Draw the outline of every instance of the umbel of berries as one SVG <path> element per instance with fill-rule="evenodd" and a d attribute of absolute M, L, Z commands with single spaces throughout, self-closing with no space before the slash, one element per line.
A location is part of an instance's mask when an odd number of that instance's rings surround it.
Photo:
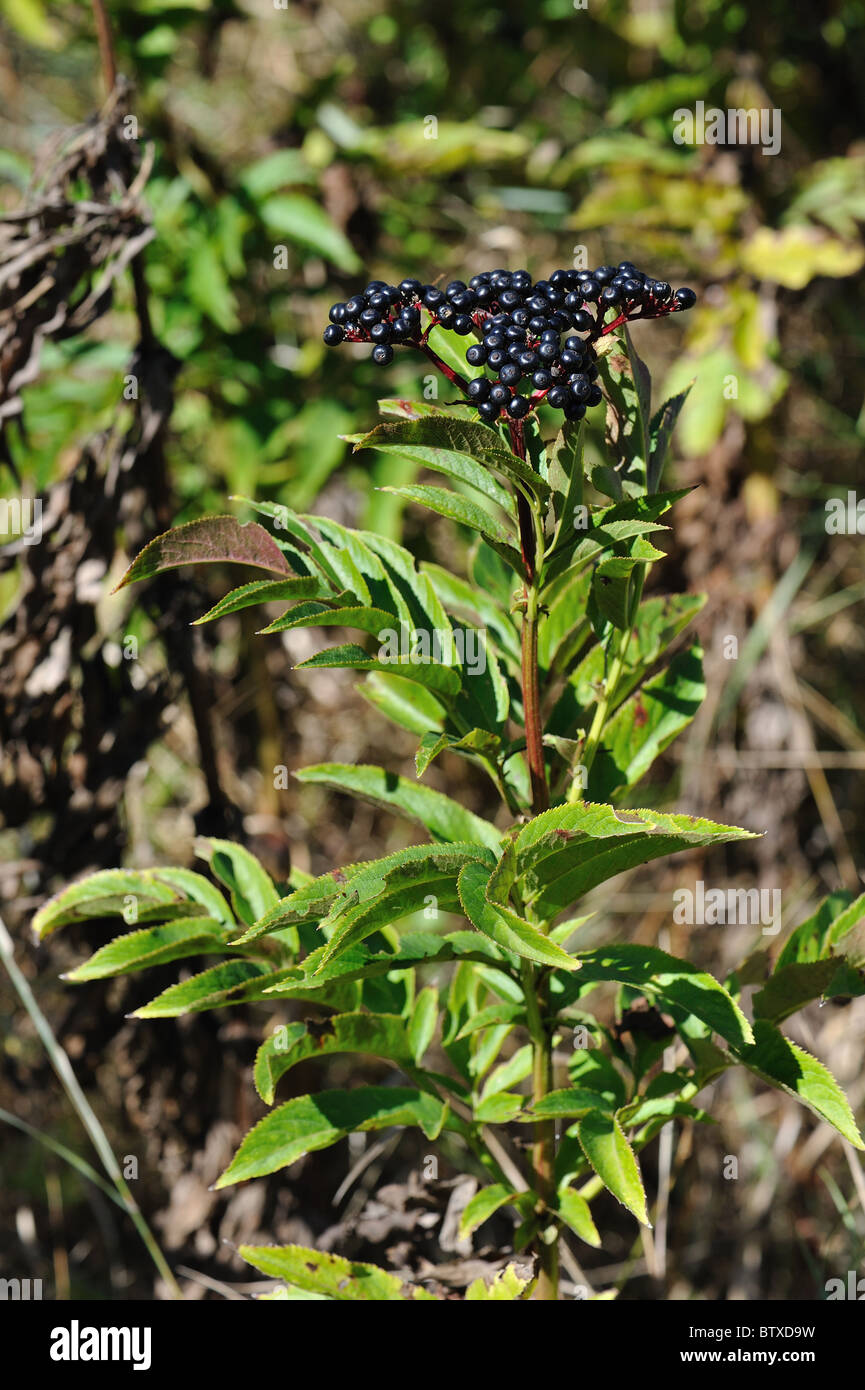
<path fill-rule="evenodd" d="M 396 345 L 421 350 L 462 393 L 464 400 L 476 408 L 481 419 L 491 423 L 502 417 L 520 421 L 543 402 L 575 422 L 603 398 L 597 382 L 597 342 L 626 322 L 663 316 L 692 307 L 697 298 L 692 288 L 676 288 L 639 270 L 630 260 L 589 270 L 557 269 L 546 279 L 534 281 L 527 271 L 498 269 L 479 272 L 467 282 L 455 280 L 442 289 L 409 277 L 396 286 L 375 280 L 346 300 L 332 304 L 323 337 L 328 347 L 344 343 L 372 343 L 372 360 L 383 367 L 392 361 Z M 473 340 L 464 356 L 479 375 L 467 380 L 441 360 L 429 344 L 429 334 L 436 325 Z"/>

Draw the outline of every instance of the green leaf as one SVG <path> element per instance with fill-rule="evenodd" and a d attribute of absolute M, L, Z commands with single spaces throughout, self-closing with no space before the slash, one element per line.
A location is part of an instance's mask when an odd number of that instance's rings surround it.
<path fill-rule="evenodd" d="M 474 1013 L 463 1026 L 456 1036 L 456 1042 L 486 1028 L 525 1023 L 525 1003 L 498 1003 L 486 1007 Z"/>
<path fill-rule="evenodd" d="M 206 914 L 230 927 L 236 924 L 228 904 L 219 889 L 200 873 L 185 868 L 161 866 L 151 871 L 154 878 L 181 892 L 187 901 L 201 905 Z"/>
<path fill-rule="evenodd" d="M 557 1208 L 561 1220 L 578 1236 L 587 1243 L 597 1248 L 601 1246 L 601 1239 L 593 1220 L 588 1202 L 572 1188 L 564 1187 L 558 1191 Z"/>
<path fill-rule="evenodd" d="M 414 663 L 408 658 L 395 661 L 383 662 L 369 655 L 362 647 L 352 644 L 345 644 L 325 650 L 298 664 L 296 669 L 305 670 L 326 668 L 351 669 L 397 674 L 408 680 L 418 683 L 443 696 L 452 697 L 459 693 L 461 685 L 459 676 L 454 669 L 432 661 Z"/>
<path fill-rule="evenodd" d="M 488 1286 L 480 1276 L 470 1284 L 465 1295 L 466 1301 L 514 1301 L 528 1299 L 533 1281 L 518 1275 L 514 1266 L 510 1264 L 505 1270 L 499 1272 Z"/>
<path fill-rule="evenodd" d="M 398 726 L 418 736 L 443 728 L 445 717 L 444 708 L 437 697 L 414 682 L 406 681 L 403 677 L 393 674 L 383 668 L 368 675 L 364 681 L 355 687 L 359 694 L 370 704 Z"/>
<path fill-rule="evenodd" d="M 199 625 L 255 605 L 279 601 L 289 601 L 309 597 L 317 597 L 323 592 L 320 582 L 315 576 L 303 576 L 284 580 L 264 580 L 254 581 L 233 590 L 202 616 L 194 621 L 194 625 Z"/>
<path fill-rule="evenodd" d="M 270 233 L 297 245 L 319 257 L 323 257 L 344 271 L 359 271 L 361 262 L 348 240 L 324 209 L 308 195 L 298 193 L 275 194 L 260 203 L 260 214 L 265 225 Z"/>
<path fill-rule="evenodd" d="M 249 998 L 262 997 L 264 987 L 277 979 L 271 968 L 251 960 L 229 960 L 196 975 L 163 991 L 153 1000 L 133 1012 L 132 1018 L 167 1018 L 243 1002 Z"/>
<path fill-rule="evenodd" d="M 289 566 L 279 546 L 266 530 L 255 522 L 242 524 L 231 515 L 196 520 L 177 527 L 155 538 L 142 550 L 123 575 L 114 592 L 136 581 L 150 578 L 167 570 L 190 564 L 225 563 L 246 565 L 282 574 L 289 574 Z"/>
<path fill-rule="evenodd" d="M 372 1264 L 351 1261 L 339 1256 L 296 1245 L 278 1247 L 241 1245 L 238 1252 L 243 1259 L 266 1276 L 285 1280 L 292 1287 L 336 1301 L 436 1301 L 424 1288 L 406 1283 L 398 1277 Z"/>
<path fill-rule="evenodd" d="M 795 963 L 784 967 L 773 974 L 764 987 L 753 996 L 754 1016 L 777 1024 L 812 1001 L 823 996 L 838 972 L 838 964 L 835 959 L 830 958 L 819 961 Z M 861 987 L 865 993 L 865 983 Z"/>
<path fill-rule="evenodd" d="M 376 805 L 393 810 L 424 826 L 435 840 L 445 842 L 476 842 L 497 851 L 501 834 L 490 824 L 442 794 L 372 765 L 347 765 L 331 763 L 301 768 L 295 775 L 303 783 L 315 783 L 357 796 Z"/>
<path fill-rule="evenodd" d="M 580 1118 L 593 1111 L 612 1114 L 615 1107 L 612 1102 L 607 1106 L 600 1106 L 601 1095 L 596 1090 L 574 1087 L 550 1091 L 540 1100 L 533 1104 L 531 1113 L 523 1118 L 532 1120 L 540 1118 Z"/>
<path fill-rule="evenodd" d="M 528 1044 L 518 1050 L 508 1059 L 493 1070 L 485 1083 L 480 1102 L 485 1103 L 493 1096 L 507 1090 L 510 1086 L 515 1085 L 526 1078 L 532 1071 L 533 1059 L 532 1045 Z"/>
<path fill-rule="evenodd" d="M 62 978 L 75 983 L 127 974 L 156 965 L 200 954 L 225 953 L 229 949 L 226 942 L 227 931 L 224 924 L 202 916 L 195 916 L 176 920 L 123 935 L 101 947 L 83 964 L 66 973 Z"/>
<path fill-rule="evenodd" d="M 734 999 L 714 977 L 688 962 L 672 956 L 656 948 L 624 943 L 612 943 L 579 954 L 581 969 L 579 980 L 581 988 L 603 981 L 617 981 L 654 994 L 662 1002 L 686 1010 L 738 1048 L 750 1044 L 753 1038 L 749 1023 Z"/>
<path fill-rule="evenodd" d="M 444 750 L 464 753 L 469 756 L 495 754 L 501 743 L 499 736 L 483 729 L 472 729 L 467 735 L 460 736 L 429 730 L 425 732 L 415 756 L 416 776 L 421 777 L 435 758 Z"/>
<path fill-rule="evenodd" d="M 645 600 L 638 610 L 624 668 L 613 695 L 611 712 L 616 709 L 655 664 L 675 638 L 702 608 L 706 601 L 706 595 L 676 595 Z M 586 723 L 589 709 L 597 701 L 597 692 L 605 678 L 605 652 L 602 645 L 594 644 L 568 677 L 568 682 L 548 722 L 550 732 L 566 735 Z"/>
<path fill-rule="evenodd" d="M 552 538 L 547 551 L 554 552 L 563 533 L 567 534 L 573 527 L 577 507 L 582 505 L 584 481 L 583 470 L 583 422 L 575 423 L 565 421 L 549 452 L 547 478 L 552 490 L 552 516 L 548 516 L 547 527 L 552 523 Z"/>
<path fill-rule="evenodd" d="M 577 1123 L 577 1135 L 582 1149 L 589 1163 L 609 1191 L 644 1225 L 650 1226 L 644 1189 L 637 1160 L 616 1118 L 595 1111 Z"/>
<path fill-rule="evenodd" d="M 529 901 L 535 904 L 540 917 L 551 917 L 570 906 L 588 890 L 628 869 L 678 850 L 755 837 L 753 833 L 703 819 L 639 809 L 618 810 L 606 805 L 580 803 L 551 809 L 530 821 L 520 832 L 516 842 L 519 871 Z"/>
<path fill-rule="evenodd" d="M 503 547 L 513 563 L 521 565 L 519 553 L 513 546 L 513 532 L 500 523 L 485 507 L 469 498 L 444 489 L 424 484 L 416 484 L 401 487 L 387 486 L 381 490 L 421 505 L 480 534 L 497 547 Z"/>
<path fill-rule="evenodd" d="M 534 926 L 503 905 L 491 903 L 487 895 L 490 876 L 484 866 L 470 862 L 461 870 L 458 881 L 458 891 L 465 914 L 474 927 L 504 949 L 539 964 L 556 966 L 569 971 L 579 968 L 577 962 Z"/>
<path fill-rule="evenodd" d="M 333 1016 L 321 1023 L 294 1024 L 282 1029 L 278 1028 L 259 1048 L 256 1055 L 254 1077 L 257 1091 L 266 1104 L 272 1104 L 276 1087 L 281 1077 L 300 1062 L 337 1053 L 356 1053 L 367 1054 L 393 1061 L 401 1067 L 412 1067 L 413 1055 L 404 1019 L 397 1016 L 357 1012 Z"/>
<path fill-rule="evenodd" d="M 517 1094 L 496 1091 L 493 1095 L 481 1099 L 475 1104 L 473 1113 L 475 1121 L 480 1124 L 488 1124 L 495 1125 L 509 1123 L 518 1115 L 524 1102 L 524 1098 Z"/>
<path fill-rule="evenodd" d="M 619 708 L 607 724 L 588 779 L 587 795 L 594 801 L 610 801 L 619 793 L 636 785 L 649 770 L 655 760 L 693 719 L 700 708 L 706 692 L 700 646 L 693 646 L 674 657 L 667 668 L 642 686 L 640 690 Z"/>
<path fill-rule="evenodd" d="M 272 881 L 258 860 L 244 847 L 223 839 L 202 836 L 195 843 L 196 853 L 209 862 L 213 874 L 229 888 L 235 912 L 239 920 L 250 926 L 273 908 L 279 902 L 279 895 Z"/>
<path fill-rule="evenodd" d="M 453 475 L 456 456 L 472 465 L 494 469 L 510 480 L 517 480 L 529 487 L 543 500 L 550 495 L 550 488 L 526 463 L 516 457 L 504 443 L 497 431 L 480 423 L 463 422 L 452 417 L 438 416 L 412 421 L 402 421 L 380 425 L 355 446 L 355 450 L 366 448 L 394 448 L 400 453 L 428 466 Z M 464 475 L 464 479 L 480 490 L 478 475 L 472 470 L 472 477 Z"/>
<path fill-rule="evenodd" d="M 865 893 L 854 900 L 848 892 L 839 892 L 825 898 L 814 913 L 794 930 L 786 942 L 776 962 L 776 971 L 795 962 L 818 961 L 837 949 L 844 950 L 844 940 L 865 917 Z"/>
<path fill-rule="evenodd" d="M 736 1054 L 747 1067 L 762 1079 L 796 1097 L 832 1126 L 857 1149 L 865 1151 L 865 1146 L 846 1096 L 829 1070 L 804 1050 L 789 1040 L 769 1022 L 757 1019 L 754 1024 L 755 1043 L 747 1048 L 737 1049 Z"/>
<path fill-rule="evenodd" d="M 374 607 L 346 607 L 330 608 L 318 602 L 298 606 L 258 631 L 263 635 L 304 627 L 316 627 L 337 626 L 362 630 L 377 636 L 384 630 L 392 627 L 396 621 L 394 614 Z"/>
<path fill-rule="evenodd" d="M 408 442 L 409 435 L 403 426 L 387 422 L 365 435 L 355 444 L 355 451 L 370 448 L 407 457 L 433 471 L 439 472 L 469 486 L 498 505 L 507 514 L 514 514 L 515 505 L 511 494 L 496 481 L 487 468 L 475 460 L 471 452 L 455 451 L 449 447 L 433 447 L 411 436 L 412 442 Z"/>
<path fill-rule="evenodd" d="M 652 494 L 657 493 L 668 457 L 672 435 L 679 415 L 691 390 L 690 384 L 685 390 L 667 400 L 660 408 L 651 420 L 649 433 L 650 439 L 650 452 L 648 472 L 648 492 Z"/>
<path fill-rule="evenodd" d="M 494 1184 L 480 1189 L 468 1202 L 462 1214 L 459 1229 L 460 1238 L 468 1236 L 503 1206 L 511 1202 L 519 1194 L 504 1184 Z"/>
<path fill-rule="evenodd" d="M 434 1037 L 438 1019 L 439 1005 L 438 988 L 429 986 L 419 992 L 415 1001 L 408 1027 L 408 1043 L 410 1052 L 416 1065 L 420 1065 L 423 1057 Z"/>
<path fill-rule="evenodd" d="M 429 1140 L 437 1138 L 447 1118 L 447 1108 L 435 1097 L 412 1088 L 363 1086 L 355 1090 L 326 1090 L 315 1096 L 302 1096 L 289 1101 L 267 1115 L 249 1132 L 226 1170 L 215 1183 L 216 1190 L 271 1173 L 290 1165 L 305 1154 L 328 1147 L 352 1132 L 403 1126 L 418 1125 Z"/>
<path fill-rule="evenodd" d="M 160 881 L 152 871 L 102 870 L 74 883 L 50 899 L 35 915 L 32 926 L 38 940 L 72 922 L 107 916 L 123 916 L 131 899 L 136 922 L 146 908 L 164 906 L 168 917 L 167 907 L 178 904 L 179 894 L 168 884 Z M 132 925 L 132 914 L 127 912 L 129 918 Z"/>
<path fill-rule="evenodd" d="M 519 634 L 510 614 L 497 600 L 481 586 L 471 584 L 454 576 L 439 566 L 425 562 L 421 567 L 422 573 L 430 578 L 436 591 L 449 613 L 455 614 L 473 625 L 486 627 L 493 633 L 499 650 L 503 657 L 513 662 L 515 669 L 519 669 L 520 657 L 520 641 Z"/>
<path fill-rule="evenodd" d="M 633 571 L 639 562 L 634 556 L 614 555 L 601 560 L 596 567 L 592 579 L 592 595 L 600 613 L 617 628 L 624 630 L 629 626 L 631 619 Z"/>
<path fill-rule="evenodd" d="M 458 910 L 459 903 L 452 872 L 438 873 L 430 872 L 420 880 L 388 889 L 370 901 L 358 903 L 335 918 L 336 926 L 325 948 L 317 973 L 352 946 L 358 944 L 383 927 L 393 925 L 422 909 L 431 895 L 435 899 L 439 909 L 448 912 Z"/>

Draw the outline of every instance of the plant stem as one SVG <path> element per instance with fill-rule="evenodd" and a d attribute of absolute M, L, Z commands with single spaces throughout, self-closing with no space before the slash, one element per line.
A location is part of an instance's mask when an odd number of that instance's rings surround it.
<path fill-rule="evenodd" d="M 548 808 L 549 795 L 544 756 L 538 673 L 537 590 L 533 584 L 525 589 L 525 610 L 523 614 L 521 634 L 521 654 L 522 686 L 527 753 L 532 789 L 533 810 L 536 815 Z"/>
<path fill-rule="evenodd" d="M 536 567 L 538 550 L 536 525 L 531 503 L 521 490 L 517 492 L 517 504 L 521 551 L 526 570 L 527 581 L 524 587 L 524 604 L 521 633 L 521 670 L 527 757 L 532 785 L 532 808 L 535 815 L 541 812 L 550 805 L 543 746 L 543 731 L 540 707 L 537 622 L 538 616 L 538 593 Z M 526 457 L 525 440 L 521 422 L 512 420 L 509 424 L 510 441 L 513 453 L 523 461 Z"/>
<path fill-rule="evenodd" d="M 530 962 L 523 962 L 522 974 L 528 1025 L 533 1047 L 533 1077 L 532 1098 L 535 1105 L 552 1090 L 552 1039 L 543 1018 L 547 1007 L 547 988 L 541 974 Z M 537 1198 L 536 1210 L 545 1227 L 549 1223 L 555 1197 L 555 1120 L 544 1120 L 536 1123 L 532 1159 L 535 1194 Z M 536 1243 L 539 1265 L 539 1273 L 535 1296 L 538 1301 L 556 1301 L 558 1296 L 559 1263 L 558 1230 L 550 1244 L 541 1237 Z"/>

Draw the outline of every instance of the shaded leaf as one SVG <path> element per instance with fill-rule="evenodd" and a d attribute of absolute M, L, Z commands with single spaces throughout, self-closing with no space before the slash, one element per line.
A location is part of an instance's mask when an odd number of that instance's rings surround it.
<path fill-rule="evenodd" d="M 289 1101 L 266 1116 L 248 1133 L 228 1167 L 214 1185 L 218 1189 L 274 1172 L 293 1163 L 305 1154 L 328 1147 L 351 1132 L 417 1124 L 430 1141 L 438 1137 L 447 1115 L 447 1108 L 433 1096 L 411 1088 L 365 1086 L 352 1091 L 328 1090 L 316 1096 L 302 1096 Z"/>

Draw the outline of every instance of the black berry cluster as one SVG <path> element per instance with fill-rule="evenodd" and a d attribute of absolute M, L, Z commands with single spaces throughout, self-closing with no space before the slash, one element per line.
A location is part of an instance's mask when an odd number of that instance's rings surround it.
<path fill-rule="evenodd" d="M 408 278 L 396 286 L 372 280 L 363 291 L 331 307 L 323 341 L 331 347 L 343 342 L 372 342 L 374 362 L 384 366 L 393 359 L 394 346 L 402 344 L 423 350 L 476 407 L 481 418 L 492 423 L 504 410 L 510 419 L 521 419 L 542 401 L 563 412 L 568 420 L 578 420 L 603 398 L 597 380 L 596 341 L 626 321 L 661 316 L 691 307 L 697 299 L 693 290 L 653 279 L 627 260 L 615 266 L 603 265 L 592 271 L 557 269 L 546 279 L 534 281 L 527 271 L 498 269 L 477 274 L 467 284 L 457 279 L 443 289 Z M 483 373 L 468 382 L 445 365 L 428 346 L 429 332 L 436 325 L 476 339 L 466 352 L 467 361 Z"/>

